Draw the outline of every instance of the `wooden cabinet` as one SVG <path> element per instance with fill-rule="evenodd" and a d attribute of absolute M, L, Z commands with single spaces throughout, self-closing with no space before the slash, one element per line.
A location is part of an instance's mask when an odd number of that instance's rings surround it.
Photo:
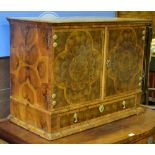
<path fill-rule="evenodd" d="M 140 107 L 142 92 L 142 87 L 144 82 L 143 75 L 146 69 L 146 61 L 145 47 L 150 45 L 148 29 L 150 29 L 151 23 L 149 20 L 132 20 L 109 19 L 97 18 L 92 20 L 87 18 L 77 19 L 62 19 L 56 20 L 20 19 L 10 18 L 11 32 L 11 112 L 10 119 L 17 124 L 46 138 L 51 139 L 55 139 L 78 132 L 117 120 L 127 116 L 136 114 L 144 110 Z"/>

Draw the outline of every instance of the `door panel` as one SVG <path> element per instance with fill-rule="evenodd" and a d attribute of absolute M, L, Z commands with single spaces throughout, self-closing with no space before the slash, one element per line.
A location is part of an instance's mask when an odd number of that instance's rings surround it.
<path fill-rule="evenodd" d="M 54 81 L 52 93 L 54 95 L 53 102 L 53 106 L 56 108 L 69 105 L 70 104 L 77 104 L 75 103 L 81 104 L 91 102 L 95 100 L 100 100 L 102 97 L 102 79 L 103 75 L 102 71 L 103 63 L 104 28 L 100 29 L 96 28 L 90 29 L 85 28 L 81 29 L 62 29 L 54 30 L 53 33 L 54 42 L 53 43 L 54 58 L 53 67 L 53 77 Z"/>
<path fill-rule="evenodd" d="M 126 27 L 122 28 L 109 28 L 108 31 L 108 41 L 106 57 L 106 73 L 105 92 L 105 96 L 109 96 L 127 92 L 133 90 L 141 89 L 142 79 L 143 62 L 144 46 L 144 41 L 145 39 L 143 38 L 145 31 L 145 27 Z"/>

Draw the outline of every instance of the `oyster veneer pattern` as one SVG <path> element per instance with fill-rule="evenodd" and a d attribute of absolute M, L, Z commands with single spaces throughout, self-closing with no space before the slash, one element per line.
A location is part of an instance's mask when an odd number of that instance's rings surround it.
<path fill-rule="evenodd" d="M 58 46 L 54 49 L 54 53 L 60 53 L 56 55 L 54 63 L 54 80 L 55 82 L 54 93 L 57 94 L 56 100 L 64 98 L 64 103 L 68 104 L 85 102 L 86 101 L 92 101 L 95 99 L 100 99 L 102 95 L 101 89 L 100 88 L 102 80 L 103 60 L 103 56 L 102 52 L 104 47 L 102 43 L 104 40 L 104 29 L 100 30 L 95 30 L 97 29 L 91 30 L 79 29 L 75 29 L 65 32 L 59 32 L 55 31 L 54 34 L 58 36 L 58 40 L 64 42 L 64 47 L 60 46 L 58 41 Z M 67 33 L 67 37 L 65 39 L 61 33 Z M 60 103 L 55 107 L 63 105 L 62 101 L 57 101 Z M 59 50 L 59 46 L 61 47 Z"/>
<path fill-rule="evenodd" d="M 30 104 L 35 104 L 40 107 L 47 109 L 48 106 L 47 101 L 48 75 L 48 58 L 47 47 L 44 40 L 45 38 L 39 36 L 43 35 L 42 33 L 47 31 L 42 31 L 42 29 L 40 28 L 33 27 L 22 25 L 12 25 L 11 28 L 11 60 L 10 58 L 11 64 L 11 95 L 14 96 L 20 100 L 23 100 L 23 102 L 27 102 Z"/>
<path fill-rule="evenodd" d="M 107 60 L 109 60 L 110 61 L 109 66 L 107 63 L 107 73 L 106 90 L 106 94 L 105 96 L 113 95 L 127 91 L 129 91 L 139 89 L 140 86 L 141 88 L 141 85 L 139 85 L 140 80 L 138 79 L 142 78 L 143 64 L 144 46 L 142 38 L 143 32 L 145 32 L 145 28 L 138 27 L 134 28 L 126 27 L 124 27 L 119 28 L 113 28 L 109 29 L 108 34 L 109 32 L 109 40 L 107 54 Z"/>

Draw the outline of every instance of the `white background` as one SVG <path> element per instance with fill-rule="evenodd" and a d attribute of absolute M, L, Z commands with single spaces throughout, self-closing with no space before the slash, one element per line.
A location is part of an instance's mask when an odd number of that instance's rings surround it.
<path fill-rule="evenodd" d="M 0 10 L 7 11 L 18 11 L 16 10 L 23 11 L 48 11 L 73 11 L 119 11 L 134 10 L 136 11 L 151 10 L 153 11 L 155 7 L 155 1 L 153 0 L 0 0 Z"/>

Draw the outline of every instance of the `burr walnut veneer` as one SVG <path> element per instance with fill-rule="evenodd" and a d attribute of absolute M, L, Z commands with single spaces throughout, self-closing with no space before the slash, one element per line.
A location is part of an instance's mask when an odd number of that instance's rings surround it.
<path fill-rule="evenodd" d="M 107 123 L 132 115 L 139 113 L 143 110 L 140 106 L 142 93 L 142 86 L 145 80 L 143 78 L 145 74 L 145 59 L 146 53 L 145 49 L 149 46 L 148 33 L 151 26 L 150 21 L 146 20 L 122 19 L 84 18 L 78 19 L 79 18 L 69 19 L 55 19 L 55 20 L 23 18 L 18 19 L 14 18 L 9 18 L 11 30 L 11 102 L 11 111 L 10 120 L 15 123 L 50 140 L 55 139 L 78 132 Z"/>

